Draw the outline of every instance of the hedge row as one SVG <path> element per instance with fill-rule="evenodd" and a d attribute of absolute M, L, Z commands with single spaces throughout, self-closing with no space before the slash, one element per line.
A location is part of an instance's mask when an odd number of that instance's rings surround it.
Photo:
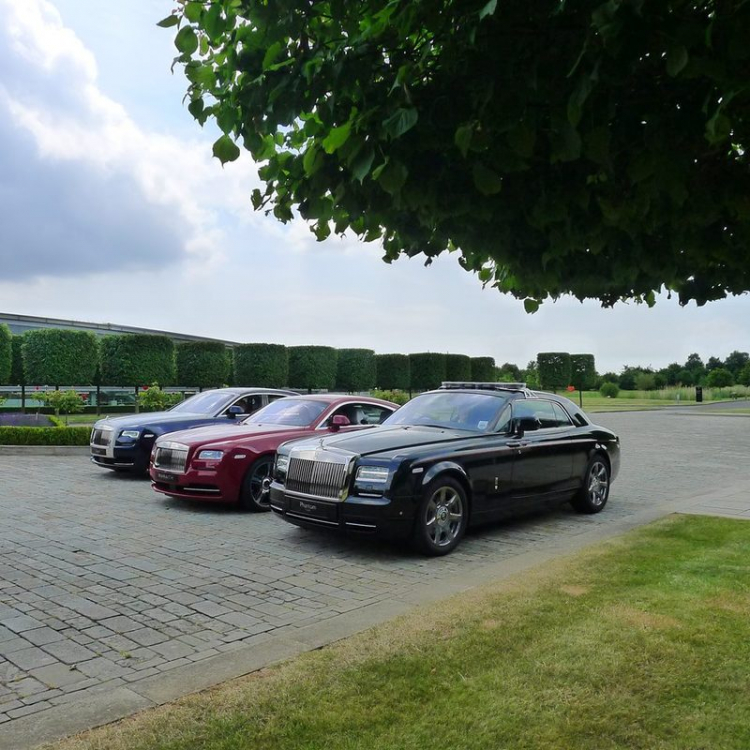
<path fill-rule="evenodd" d="M 493 380 L 495 365 L 491 357 L 472 358 L 461 354 L 422 353 L 377 355 L 370 349 L 336 349 L 325 346 L 296 346 L 256 343 L 235 346 L 232 351 L 220 342 L 189 342 L 176 345 L 168 336 L 139 334 L 108 335 L 99 340 L 90 332 L 60 329 L 37 329 L 20 336 L 11 336 L 7 327 L 0 326 L 0 381 L 22 386 L 108 385 L 137 387 L 156 383 L 162 386 L 215 387 L 231 382 L 240 386 L 280 387 L 285 386 L 302 389 L 335 389 L 352 392 L 367 391 L 377 387 L 385 389 L 421 390 L 437 387 L 443 380 Z"/>
<path fill-rule="evenodd" d="M 591 354 L 571 354 L 563 352 L 538 353 L 537 360 L 541 387 L 553 391 L 565 388 L 571 384 L 581 390 L 593 388 L 596 381 L 595 357 Z"/>
<path fill-rule="evenodd" d="M 63 445 L 88 446 L 91 432 L 90 428 L 78 426 L 70 427 L 20 427 L 0 426 L 0 445 Z"/>

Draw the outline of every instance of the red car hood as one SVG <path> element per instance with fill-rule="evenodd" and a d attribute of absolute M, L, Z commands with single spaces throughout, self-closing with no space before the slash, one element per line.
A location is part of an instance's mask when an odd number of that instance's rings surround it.
<path fill-rule="evenodd" d="M 287 425 L 273 425 L 254 424 L 250 425 L 228 425 L 204 427 L 168 433 L 157 441 L 157 445 L 161 442 L 169 441 L 181 443 L 192 448 L 209 444 L 214 445 L 221 443 L 224 447 L 244 444 L 260 438 L 271 437 L 279 443 L 306 433 L 313 433 L 313 428 L 308 426 L 300 427 L 295 427 Z"/>

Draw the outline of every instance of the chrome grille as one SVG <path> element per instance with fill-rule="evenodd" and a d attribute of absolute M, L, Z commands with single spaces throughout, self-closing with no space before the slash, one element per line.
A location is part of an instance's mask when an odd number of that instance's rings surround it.
<path fill-rule="evenodd" d="M 93 428 L 90 441 L 92 445 L 103 447 L 108 447 L 113 432 L 112 428 Z"/>
<path fill-rule="evenodd" d="M 155 451 L 154 460 L 154 466 L 164 470 L 179 472 L 184 472 L 186 464 L 188 450 L 184 449 L 180 449 L 161 447 L 157 447 Z"/>
<path fill-rule="evenodd" d="M 323 498 L 339 499 L 344 489 L 347 465 L 342 463 L 336 463 L 297 458 L 291 457 L 289 464 L 285 483 L 287 490 Z"/>

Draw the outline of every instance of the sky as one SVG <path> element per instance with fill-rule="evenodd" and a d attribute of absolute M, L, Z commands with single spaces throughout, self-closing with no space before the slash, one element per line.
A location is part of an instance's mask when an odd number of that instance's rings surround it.
<path fill-rule="evenodd" d="M 0 312 L 130 325 L 240 341 L 372 348 L 378 353 L 439 351 L 491 357 L 523 366 L 541 350 L 595 354 L 598 371 L 619 370 L 625 365 L 661 367 L 694 353 L 724 358 L 735 349 L 750 351 L 750 295 L 684 308 L 662 295 L 654 308 L 622 303 L 611 309 L 570 299 L 544 303 L 535 315 L 525 313 L 521 302 L 482 285 L 447 253 L 427 268 L 419 257 L 385 264 L 379 247 L 347 236 L 318 243 L 301 220 L 285 225 L 252 209 L 249 196 L 260 181 L 249 153 L 223 168 L 210 154 L 218 131 L 209 123 L 202 130 L 182 103 L 188 85 L 178 65 L 172 73 L 174 30 L 155 26 L 173 7 L 173 0 L 0 0 Z"/>

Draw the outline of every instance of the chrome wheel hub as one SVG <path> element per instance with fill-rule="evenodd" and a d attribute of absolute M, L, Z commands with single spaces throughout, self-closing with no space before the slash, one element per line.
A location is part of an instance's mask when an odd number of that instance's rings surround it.
<path fill-rule="evenodd" d="M 609 482 L 608 472 L 606 466 L 601 462 L 598 461 L 593 464 L 589 473 L 589 477 L 588 490 L 590 502 L 595 506 L 601 506 L 605 501 L 607 497 Z"/>
<path fill-rule="evenodd" d="M 437 490 L 428 501 L 426 512 L 426 528 L 430 539 L 437 546 L 447 546 L 455 539 L 459 532 L 462 524 L 464 509 L 462 499 L 456 490 L 451 487 L 444 487 Z"/>

